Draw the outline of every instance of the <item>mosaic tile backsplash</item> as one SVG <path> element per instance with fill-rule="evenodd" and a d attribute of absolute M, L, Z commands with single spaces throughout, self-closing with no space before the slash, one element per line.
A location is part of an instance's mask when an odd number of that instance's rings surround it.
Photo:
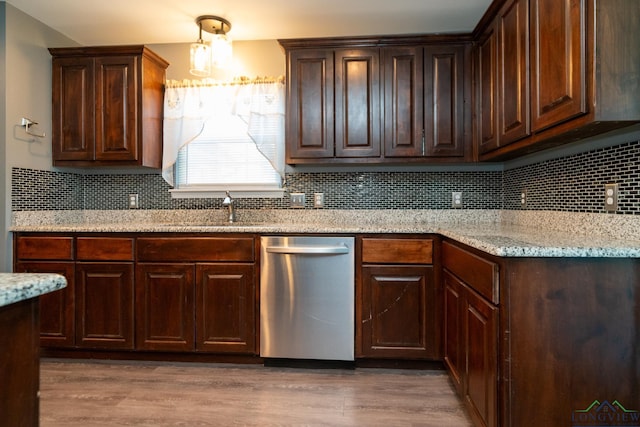
<path fill-rule="evenodd" d="M 618 214 L 640 214 L 640 140 L 504 171 L 396 172 L 349 172 L 287 173 L 286 195 L 281 199 L 237 199 L 237 207 L 243 209 L 289 209 L 289 192 L 304 192 L 307 196 L 307 208 L 311 208 L 313 192 L 325 192 L 325 209 L 447 209 L 451 207 L 451 191 L 463 191 L 464 198 L 463 209 L 554 210 L 571 212 L 604 213 L 604 183 L 616 182 L 620 184 Z M 140 209 L 204 209 L 221 207 L 222 199 L 172 199 L 168 191 L 169 187 L 159 174 L 120 174 L 84 175 L 78 173 L 12 168 L 12 211 L 48 210 L 114 210 L 127 209 L 128 194 L 139 193 Z M 526 207 L 520 206 L 520 193 L 524 188 L 528 194 Z"/>

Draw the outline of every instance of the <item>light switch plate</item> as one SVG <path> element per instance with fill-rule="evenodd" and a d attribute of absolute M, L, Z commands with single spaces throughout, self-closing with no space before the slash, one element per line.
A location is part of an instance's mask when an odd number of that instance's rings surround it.
<path fill-rule="evenodd" d="M 304 208 L 305 206 L 305 194 L 303 193 L 291 193 L 290 196 L 290 207 L 293 208 Z"/>

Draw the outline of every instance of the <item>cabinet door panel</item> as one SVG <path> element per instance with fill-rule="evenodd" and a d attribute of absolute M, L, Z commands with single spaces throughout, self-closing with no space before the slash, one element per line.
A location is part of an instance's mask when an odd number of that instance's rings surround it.
<path fill-rule="evenodd" d="M 423 134 L 423 49 L 420 45 L 413 47 L 402 47 L 386 48 L 382 50 L 384 81 L 384 157 L 418 157 L 424 155 Z"/>
<path fill-rule="evenodd" d="M 220 352 L 255 353 L 256 345 L 256 299 L 255 276 L 253 265 L 213 264 L 198 264 L 196 269 L 198 278 L 197 287 L 197 297 L 198 305 L 196 309 L 197 350 Z"/>
<path fill-rule="evenodd" d="M 15 272 L 20 273 L 55 273 L 63 275 L 67 280 L 67 286 L 57 291 L 39 296 L 40 312 L 40 341 L 42 346 L 61 347 L 72 347 L 75 343 L 74 303 L 75 295 L 75 271 L 73 262 L 17 262 Z"/>
<path fill-rule="evenodd" d="M 187 351 L 194 351 L 194 282 L 195 266 L 191 264 L 138 264 L 136 272 L 136 304 L 137 308 L 135 321 L 136 325 L 136 348 L 146 350 Z"/>
<path fill-rule="evenodd" d="M 493 150 L 498 147 L 497 122 L 497 36 L 494 24 L 483 35 L 478 45 L 477 59 L 478 63 L 477 90 L 478 99 L 476 111 L 478 147 L 480 153 L 485 153 Z"/>
<path fill-rule="evenodd" d="M 52 84 L 53 96 L 52 115 L 54 119 L 52 123 L 53 141 L 52 153 L 54 160 L 92 160 L 94 156 L 94 110 L 95 106 L 94 87 L 94 68 L 92 58 L 54 58 L 52 62 Z"/>
<path fill-rule="evenodd" d="M 303 158 L 329 158 L 334 156 L 334 59 L 332 50 L 313 50 L 311 51 L 295 51 L 290 53 L 287 83 L 288 95 L 286 130 L 287 160 Z"/>
<path fill-rule="evenodd" d="M 466 287 L 466 300 L 464 317 L 465 321 L 465 338 L 467 351 L 466 372 L 466 390 L 465 397 L 473 419 L 481 419 L 481 425 L 490 426 L 497 426 L 497 343 L 498 309 L 470 289 Z"/>
<path fill-rule="evenodd" d="M 379 78 L 379 49 L 350 49 L 346 50 L 338 49 L 335 53 L 335 121 L 336 157 L 379 157 L 381 153 L 380 145 L 381 137 Z"/>
<path fill-rule="evenodd" d="M 586 0 L 531 0 L 530 6 L 531 20 L 531 57 L 532 127 L 535 132 L 554 125 L 587 112 L 586 89 Z"/>
<path fill-rule="evenodd" d="M 498 72 L 499 76 L 498 95 L 498 115 L 499 145 L 503 146 L 529 135 L 530 131 L 529 119 L 530 115 L 528 60 L 529 54 L 528 31 L 528 2 L 523 0 L 515 0 L 507 3 L 498 16 Z"/>
<path fill-rule="evenodd" d="M 449 371 L 454 384 L 459 394 L 463 394 L 463 377 L 465 369 L 465 356 L 462 327 L 464 307 L 464 289 L 462 283 L 446 270 L 443 277 L 444 285 L 444 307 L 443 311 L 444 333 L 444 341 L 443 345 L 444 361 Z"/>
<path fill-rule="evenodd" d="M 379 266 L 362 267 L 362 293 L 361 346 L 360 356 L 383 357 L 431 358 L 439 355 L 438 347 L 439 337 L 435 337 L 435 288 L 432 282 L 432 267 L 402 266 L 387 267 Z"/>
<path fill-rule="evenodd" d="M 138 119 L 137 88 L 136 74 L 137 76 L 136 61 L 135 56 L 116 56 L 112 57 L 99 57 L 95 59 L 96 87 L 96 160 L 137 160 L 138 156 L 137 139 Z"/>
<path fill-rule="evenodd" d="M 448 156 L 452 157 L 464 155 L 464 57 L 464 46 L 445 46 L 441 47 L 432 46 L 425 48 L 424 114 L 425 156 Z"/>
<path fill-rule="evenodd" d="M 111 348 L 132 349 L 134 345 L 133 303 L 134 299 L 133 263 L 99 263 L 93 264 L 81 263 L 76 266 L 77 283 L 76 288 L 76 341 L 79 346 L 87 348 Z"/>

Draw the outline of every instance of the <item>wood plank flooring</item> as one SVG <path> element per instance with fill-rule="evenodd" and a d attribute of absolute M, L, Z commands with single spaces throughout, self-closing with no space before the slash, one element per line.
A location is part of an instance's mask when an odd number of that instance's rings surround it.
<path fill-rule="evenodd" d="M 41 382 L 40 413 L 41 427 L 190 426 L 402 426 L 465 427 L 471 425 L 445 371 L 396 370 L 359 368 L 355 370 L 282 368 L 252 365 L 140 362 L 43 359 L 41 363 Z"/>

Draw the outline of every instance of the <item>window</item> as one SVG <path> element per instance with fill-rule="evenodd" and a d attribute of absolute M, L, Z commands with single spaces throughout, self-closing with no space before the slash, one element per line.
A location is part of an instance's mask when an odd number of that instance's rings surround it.
<path fill-rule="evenodd" d="M 242 197 L 282 197 L 282 184 L 284 169 L 284 83 L 278 82 L 235 85 L 202 86 L 190 91 L 183 91 L 165 94 L 165 150 L 163 164 L 163 175 L 174 188 L 171 192 L 173 197 L 218 197 L 226 191 Z M 175 160 L 172 165 L 165 161 L 173 156 Z M 167 106 L 167 98 L 171 104 Z"/>

